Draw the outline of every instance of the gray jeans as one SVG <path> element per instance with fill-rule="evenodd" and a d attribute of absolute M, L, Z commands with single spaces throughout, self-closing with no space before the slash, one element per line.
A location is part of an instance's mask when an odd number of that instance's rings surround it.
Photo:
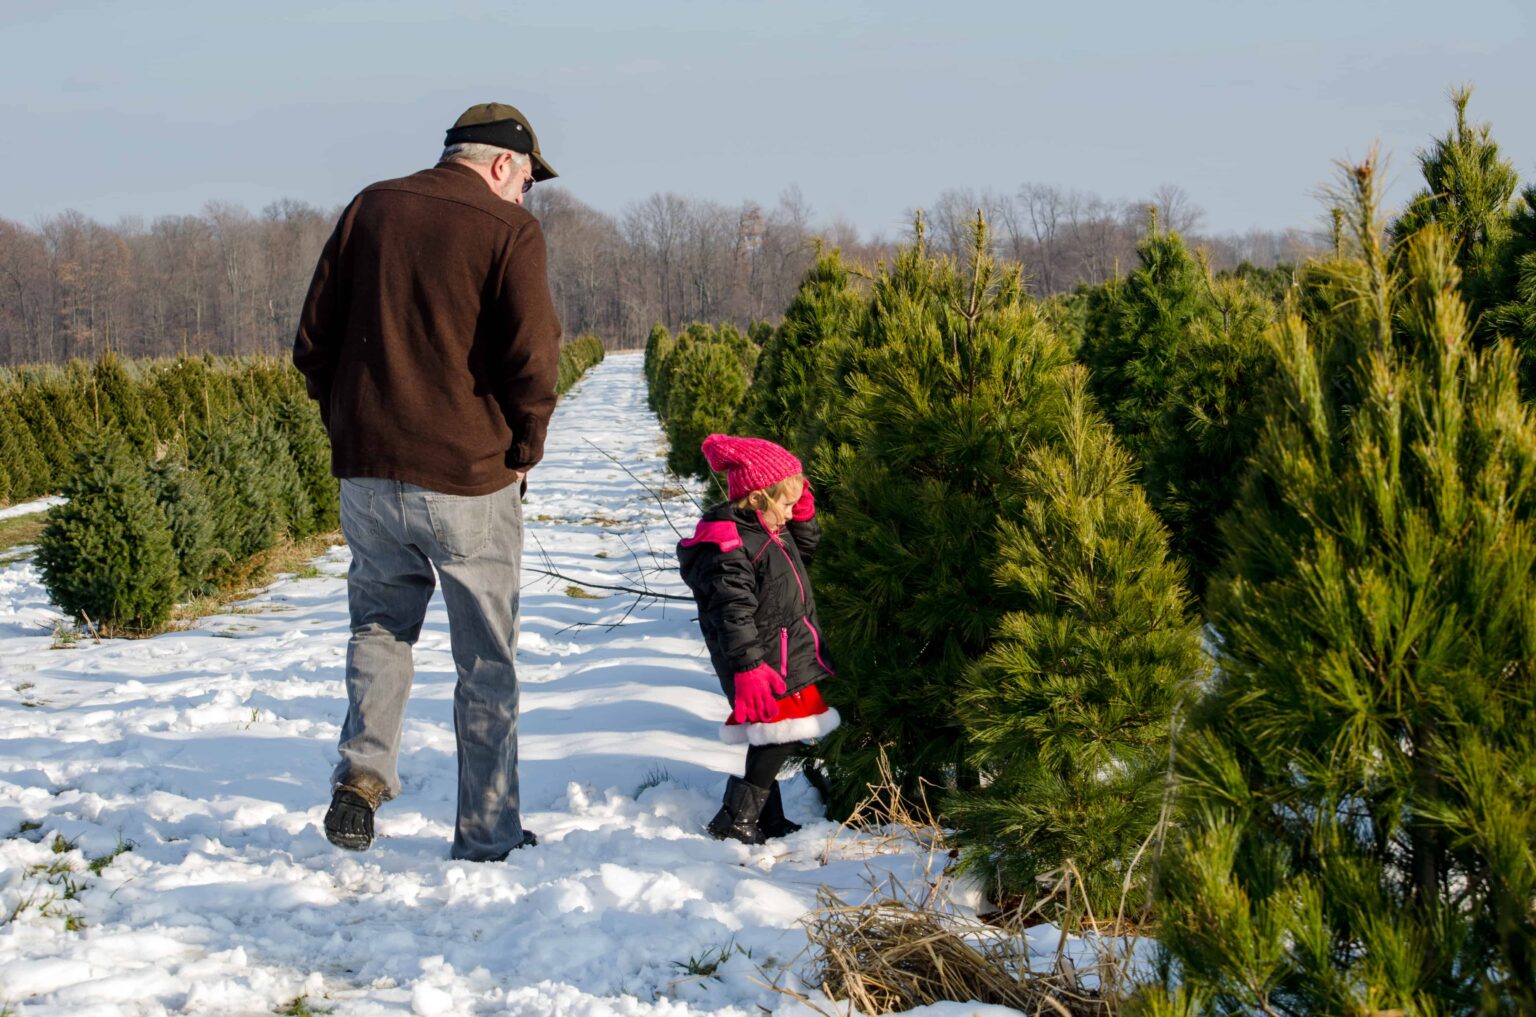
<path fill-rule="evenodd" d="M 397 763 L 406 703 L 413 679 L 412 648 L 420 633 L 436 577 L 441 581 L 457 677 L 453 704 L 458 766 L 458 806 L 452 858 L 478 860 L 500 857 L 521 843 L 517 754 L 518 685 L 514 666 L 523 529 L 519 484 L 485 496 L 454 496 L 391 480 L 358 478 L 341 482 L 341 524 L 352 554 L 347 583 L 351 628 L 346 671 L 348 709 L 339 744 L 340 761 L 333 774 L 333 785 L 347 784 L 377 803 L 400 794 Z"/>

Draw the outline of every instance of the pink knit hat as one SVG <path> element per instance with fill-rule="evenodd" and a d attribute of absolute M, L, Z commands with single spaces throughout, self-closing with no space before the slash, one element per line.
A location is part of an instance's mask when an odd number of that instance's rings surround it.
<path fill-rule="evenodd" d="M 727 473 L 728 498 L 734 502 L 752 491 L 762 489 L 804 471 L 800 460 L 783 447 L 764 439 L 711 434 L 701 443 L 701 449 L 712 471 Z"/>

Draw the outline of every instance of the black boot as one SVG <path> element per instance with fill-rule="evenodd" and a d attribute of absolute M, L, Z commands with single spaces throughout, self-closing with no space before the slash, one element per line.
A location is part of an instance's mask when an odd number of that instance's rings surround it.
<path fill-rule="evenodd" d="M 765 840 L 757 824 L 769 792 L 735 776 L 729 778 L 723 799 L 722 807 L 708 825 L 708 832 L 717 839 L 734 839 L 749 844 L 761 844 Z"/>
<path fill-rule="evenodd" d="M 374 809 L 365 798 L 352 790 L 342 787 L 335 791 L 331 805 L 324 819 L 324 828 L 328 840 L 336 846 L 351 850 L 368 850 L 374 837 L 373 821 Z"/>
<path fill-rule="evenodd" d="M 773 839 L 787 836 L 800 830 L 802 826 L 787 819 L 784 814 L 779 783 L 776 779 L 769 790 L 768 796 L 762 809 L 758 821 L 758 827 L 765 839 Z"/>
<path fill-rule="evenodd" d="M 487 859 L 485 861 L 505 861 L 510 855 L 511 850 L 516 850 L 536 846 L 538 845 L 538 840 L 536 835 L 532 831 L 524 828 L 520 842 L 507 852 L 501 854 Z"/>

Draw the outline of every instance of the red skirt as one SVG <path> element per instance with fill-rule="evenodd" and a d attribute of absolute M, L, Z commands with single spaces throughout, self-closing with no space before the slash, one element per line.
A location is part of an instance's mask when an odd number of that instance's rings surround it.
<path fill-rule="evenodd" d="M 813 683 L 777 701 L 778 713 L 774 720 L 768 722 L 738 723 L 728 718 L 720 730 L 721 739 L 729 744 L 774 745 L 821 738 L 840 726 L 840 717 L 837 711 L 826 704 Z"/>

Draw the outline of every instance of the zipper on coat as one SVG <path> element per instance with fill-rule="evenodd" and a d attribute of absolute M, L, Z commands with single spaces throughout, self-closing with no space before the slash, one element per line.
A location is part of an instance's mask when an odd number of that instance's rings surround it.
<path fill-rule="evenodd" d="M 788 641 L 787 628 L 781 628 L 780 633 L 781 663 L 780 674 L 787 679 L 788 675 L 787 660 Z"/>
<path fill-rule="evenodd" d="M 827 673 L 832 674 L 836 673 L 830 666 L 826 664 L 820 653 L 819 634 L 808 618 L 802 617 L 802 620 L 810 631 L 813 638 L 813 650 L 814 656 L 817 662 Z"/>

